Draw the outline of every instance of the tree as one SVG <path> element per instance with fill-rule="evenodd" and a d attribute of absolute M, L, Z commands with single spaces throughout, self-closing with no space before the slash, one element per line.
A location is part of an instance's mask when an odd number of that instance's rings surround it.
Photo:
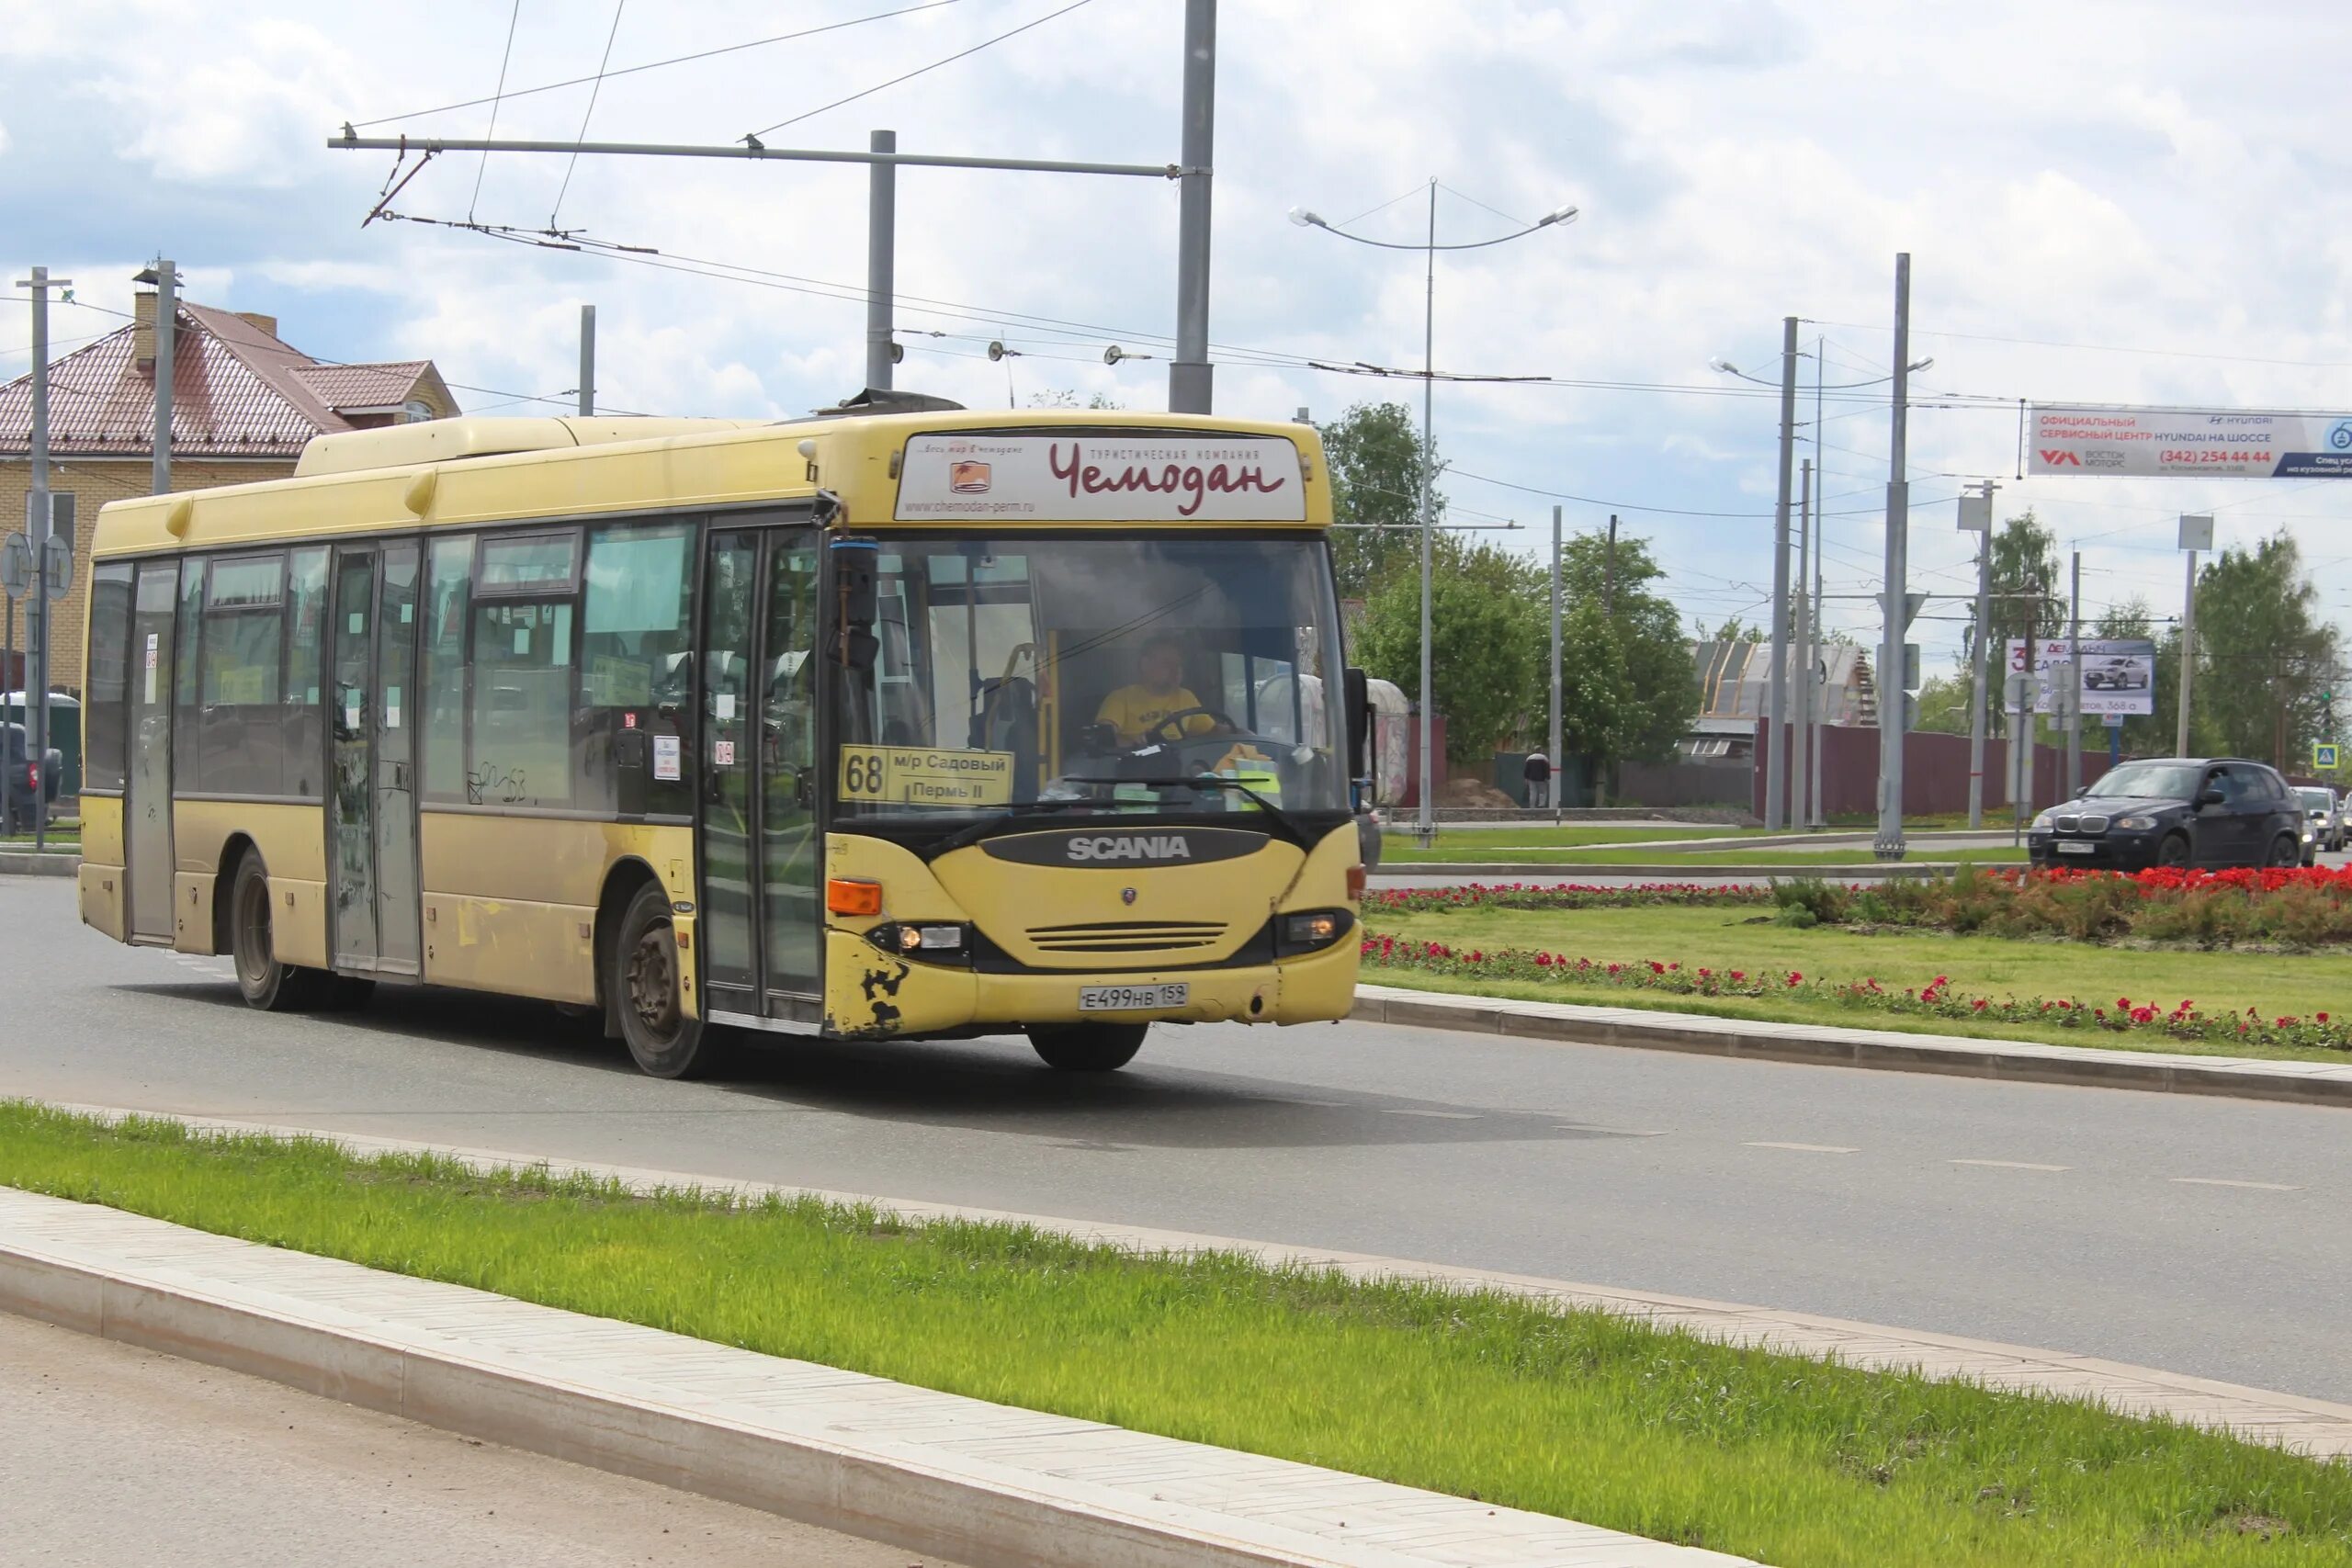
<path fill-rule="evenodd" d="M 1321 428 L 1337 528 L 1331 536 L 1340 597 L 1370 599 L 1400 569 L 1418 566 L 1424 453 L 1419 430 L 1403 404 L 1381 403 L 1352 406 L 1340 419 Z M 1443 497 L 1432 492 L 1432 522 L 1443 519 Z"/>
<path fill-rule="evenodd" d="M 1623 644 L 1599 600 L 1585 598 L 1564 616 L 1562 637 L 1562 697 L 1563 749 L 1568 755 L 1587 759 L 1589 764 L 1621 758 L 1634 735 L 1632 726 L 1638 709 Z"/>
<path fill-rule="evenodd" d="M 1670 761 L 1679 743 L 1688 735 L 1700 707 L 1700 679 L 1677 605 L 1649 586 L 1664 576 L 1645 539 L 1622 536 L 1616 541 L 1612 569 L 1609 541 L 1601 533 L 1574 535 L 1563 541 L 1563 604 L 1573 608 L 1596 606 L 1618 650 L 1625 682 L 1625 710 L 1606 748 L 1581 753 L 1596 767 L 1628 761 Z M 1564 633 L 1564 685 L 1568 658 Z"/>
<path fill-rule="evenodd" d="M 1763 643 L 1767 638 L 1767 634 L 1763 628 L 1753 625 L 1744 624 L 1737 615 L 1734 614 L 1714 632 L 1713 640 L 1719 642 L 1736 642 Z"/>
<path fill-rule="evenodd" d="M 1917 720 L 1913 728 L 1917 731 L 1962 735 L 1972 734 L 1973 679 L 1973 672 L 1961 675 L 1942 675 L 1927 678 L 1917 694 Z"/>
<path fill-rule="evenodd" d="M 1053 409 L 1121 410 L 1124 404 L 1099 391 L 1091 394 L 1082 401 L 1073 389 L 1047 389 L 1032 393 L 1029 401 L 1031 407 Z"/>
<path fill-rule="evenodd" d="M 1431 573 L 1431 659 L 1435 710 L 1447 719 L 1446 755 L 1454 763 L 1481 768 L 1499 744 L 1522 724 L 1531 694 L 1542 694 L 1544 678 L 1536 661 L 1526 602 L 1500 593 L 1457 561 Z M 1419 698 L 1420 601 L 1418 573 L 1393 573 L 1369 601 L 1355 633 L 1355 657 L 1370 675 L 1393 682 L 1409 696 Z"/>
<path fill-rule="evenodd" d="M 2191 698 L 2196 743 L 2213 751 L 2268 759 L 2284 770 L 2307 754 L 2308 744 L 2331 724 L 2323 694 L 2332 694 L 2342 653 L 2335 627 L 2320 619 L 2317 590 L 2305 572 L 2294 539 L 2282 532 L 2248 551 L 2226 549 L 2199 574 L 2197 589 L 2197 664 Z"/>

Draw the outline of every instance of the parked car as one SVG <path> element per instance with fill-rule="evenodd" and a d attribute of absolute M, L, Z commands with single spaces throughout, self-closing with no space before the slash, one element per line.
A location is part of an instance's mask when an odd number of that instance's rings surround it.
<path fill-rule="evenodd" d="M 2040 869 L 2062 865 L 2134 870 L 2158 865 L 2203 867 L 2292 866 L 2303 863 L 2307 818 L 2303 804 L 2276 771 L 2263 763 L 2237 758 L 2135 761 L 2112 770 L 2075 798 L 2037 815 L 2030 826 L 2027 840 L 2031 863 Z"/>
<path fill-rule="evenodd" d="M 2320 786 L 2301 786 L 2295 791 L 2305 807 L 2314 851 L 2340 852 L 2346 847 L 2346 829 L 2343 799 L 2332 789 Z"/>
<path fill-rule="evenodd" d="M 2114 657 L 2086 664 L 2084 671 L 2084 684 L 2086 689 L 2136 690 L 2148 684 L 2148 675 L 2137 660 L 2126 657 Z"/>
<path fill-rule="evenodd" d="M 7 818 L 5 827 L 8 832 L 30 832 L 36 824 L 36 812 L 44 812 L 58 798 L 63 774 L 63 754 L 58 748 L 47 748 L 42 764 L 34 765 L 27 727 L 15 723 L 0 723 L 0 766 L 7 771 Z"/>

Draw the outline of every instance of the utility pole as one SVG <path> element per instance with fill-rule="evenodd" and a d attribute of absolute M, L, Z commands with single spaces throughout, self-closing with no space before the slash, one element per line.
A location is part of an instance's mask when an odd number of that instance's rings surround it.
<path fill-rule="evenodd" d="M 1825 642 L 1822 630 L 1826 599 L 1821 530 L 1821 495 L 1814 496 L 1809 536 L 1812 590 L 1812 659 L 1817 682 L 1823 673 Z M 1807 823 L 1811 829 L 1826 826 L 1823 807 L 1823 725 L 1816 704 L 1816 718 L 1810 734 L 1810 756 L 1811 787 Z M 1826 686 L 1821 686 L 1817 695 L 1826 699 Z"/>
<path fill-rule="evenodd" d="M 1611 514 L 1609 521 L 1604 566 L 1604 607 L 1606 615 L 1613 621 L 1615 574 L 1614 570 L 1619 518 L 1616 514 Z"/>
<path fill-rule="evenodd" d="M 1432 175 L 1429 183 L 1428 246 L 1426 251 L 1424 402 L 1420 448 L 1419 682 L 1419 758 L 1418 846 L 1425 850 L 1434 846 L 1433 770 L 1431 753 L 1433 704 L 1431 628 L 1433 507 L 1432 434 L 1434 272 L 1437 183 Z M 1188 0 L 1188 31 L 1196 0 Z"/>
<path fill-rule="evenodd" d="M 1765 827 L 1769 832 L 1786 828 L 1788 775 L 1787 694 L 1789 631 L 1789 560 L 1798 318 L 1784 318 L 1780 403 L 1780 436 L 1773 564 L 1772 617 L 1767 713 L 1769 745 L 1766 754 Z"/>
<path fill-rule="evenodd" d="M 175 385 L 176 293 L 177 275 L 173 261 L 160 257 L 151 267 L 156 293 L 154 333 L 154 435 L 151 483 L 151 494 L 168 494 L 172 489 L 170 478 L 174 395 Z"/>
<path fill-rule="evenodd" d="M 1563 754 L 1562 628 L 1562 507 L 1556 503 L 1553 509 L 1551 600 L 1548 760 L 1551 770 L 1550 802 L 1556 822 L 1560 816 Z"/>
<path fill-rule="evenodd" d="M 1186 0 L 1181 156 L 1186 171 L 1180 178 L 1177 328 L 1175 355 L 1170 365 L 1169 404 L 1170 412 L 1206 414 L 1213 411 L 1213 369 L 1208 360 L 1211 189 L 1213 158 L 1216 9 L 1216 0 Z"/>
<path fill-rule="evenodd" d="M 1961 499 L 1962 528 L 1978 528 L 1980 532 L 1971 727 L 1969 828 L 1979 830 L 1983 825 L 1984 777 L 1989 698 L 1990 637 L 1990 546 L 1993 536 L 1991 502 L 1999 485 L 1987 479 L 1980 484 L 1981 498 L 1963 493 Z"/>
<path fill-rule="evenodd" d="M 2016 829 L 2019 834 L 2034 809 L 2033 799 L 2036 793 L 2036 731 L 2039 728 L 2035 711 L 2040 659 L 2038 647 L 2041 581 L 2037 575 L 2033 589 L 2026 598 L 2025 678 L 2020 683 L 2018 720 L 2012 730 L 2012 749 L 2017 754 L 2015 805 Z"/>
<path fill-rule="evenodd" d="M 592 303 L 581 306 L 579 355 L 579 382 L 577 389 L 577 413 L 582 417 L 590 417 L 594 413 L 595 373 L 595 307 Z"/>
<path fill-rule="evenodd" d="M 2079 795 L 2081 787 L 2081 698 L 2082 689 L 2080 551 L 2072 551 L 2069 659 L 2071 688 L 2068 698 L 2066 789 L 2069 799 Z"/>
<path fill-rule="evenodd" d="M 1804 817 L 1808 793 L 1808 766 L 1815 667 L 1810 649 L 1809 594 L 1806 586 L 1806 544 L 1813 490 L 1812 459 L 1803 461 L 1798 512 L 1796 586 L 1793 600 L 1793 638 L 1798 677 L 1793 715 L 1787 826 L 1798 825 Z"/>
<path fill-rule="evenodd" d="M 33 558 L 30 591 L 28 597 L 25 674 L 26 720 L 31 760 L 45 768 L 50 737 L 47 659 L 50 621 L 49 544 L 53 513 L 50 470 L 48 290 L 71 288 L 71 279 L 51 278 L 45 266 L 37 266 L 16 286 L 29 289 L 31 297 L 31 421 L 28 444 L 29 480 L 27 502 L 27 536 Z M 36 851 L 45 848 L 46 779 L 33 800 Z"/>
<path fill-rule="evenodd" d="M 2213 521 L 2211 513 L 2180 515 L 2178 545 L 2186 553 L 2187 558 L 2177 706 L 2177 754 L 2187 757 L 2190 743 L 2191 691 L 2196 656 L 2196 593 L 2199 550 L 2211 548 L 2213 540 Z"/>
<path fill-rule="evenodd" d="M 1907 376 L 1909 358 L 1910 254 L 1903 252 L 1896 256 L 1894 361 L 1891 398 L 1890 479 L 1887 491 L 1879 717 L 1881 754 L 1877 832 L 1872 845 L 1875 858 L 1900 862 L 1905 855 L 1903 790 L 1905 734 L 1903 707 L 1904 638 L 1907 623 Z"/>
<path fill-rule="evenodd" d="M 898 350 L 893 336 L 896 164 L 878 160 L 869 165 L 869 212 L 867 265 L 865 386 L 876 390 L 891 389 Z M 870 133 L 869 150 L 876 154 L 896 154 L 897 142 L 894 130 L 876 130 Z"/>

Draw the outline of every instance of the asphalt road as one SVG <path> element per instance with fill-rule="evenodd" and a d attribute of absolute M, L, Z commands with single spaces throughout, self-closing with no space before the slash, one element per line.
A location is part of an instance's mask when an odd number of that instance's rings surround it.
<path fill-rule="evenodd" d="M 75 925 L 69 883 L 0 875 L 0 1093 L 217 1115 L 1362 1251 L 1792 1309 L 2082 1353 L 2339 1400 L 2352 1400 L 2352 1340 L 2343 1312 L 2352 1265 L 2352 1111 L 1730 1060 L 1368 1025 L 1157 1029 L 1135 1066 L 1104 1080 L 1049 1076 L 1016 1040 L 929 1045 L 796 1043 L 755 1051 L 725 1080 L 678 1085 L 642 1077 L 619 1051 L 541 1007 L 458 992 L 383 989 L 367 1011 L 324 1018 L 256 1014 L 242 1007 L 222 962 L 121 947 Z"/>
<path fill-rule="evenodd" d="M 699 1568 L 950 1568 L 944 1562 L 642 1482 L 476 1441 L 247 1377 L 0 1314 L 0 1495 L 8 1498 L 0 1541 L 0 1568 L 170 1562 L 180 1568 L 314 1564 L 347 1568 L 619 1568 L 624 1563 Z"/>

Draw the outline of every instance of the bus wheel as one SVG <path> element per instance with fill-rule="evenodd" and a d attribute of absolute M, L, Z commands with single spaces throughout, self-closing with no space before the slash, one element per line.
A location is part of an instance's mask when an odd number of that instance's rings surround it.
<path fill-rule="evenodd" d="M 1050 1068 L 1062 1072 L 1103 1073 L 1122 1068 L 1136 1055 L 1146 1037 L 1148 1024 L 1091 1023 L 1087 1024 L 1032 1027 L 1027 1033 L 1034 1049 Z"/>
<path fill-rule="evenodd" d="M 305 1010 L 322 1001 L 330 977 L 322 972 L 284 964 L 274 956 L 270 891 L 266 871 L 258 853 L 248 852 L 238 862 L 231 899 L 232 950 L 238 986 L 248 1005 L 263 1010 Z"/>
<path fill-rule="evenodd" d="M 716 1043 L 707 1040 L 703 1021 L 685 1016 L 681 1000 L 681 966 L 667 895 L 660 886 L 649 883 L 630 900 L 613 945 L 607 988 L 618 1000 L 617 1011 L 625 1042 L 637 1065 L 649 1075 L 665 1078 L 698 1077 L 715 1064 Z"/>

